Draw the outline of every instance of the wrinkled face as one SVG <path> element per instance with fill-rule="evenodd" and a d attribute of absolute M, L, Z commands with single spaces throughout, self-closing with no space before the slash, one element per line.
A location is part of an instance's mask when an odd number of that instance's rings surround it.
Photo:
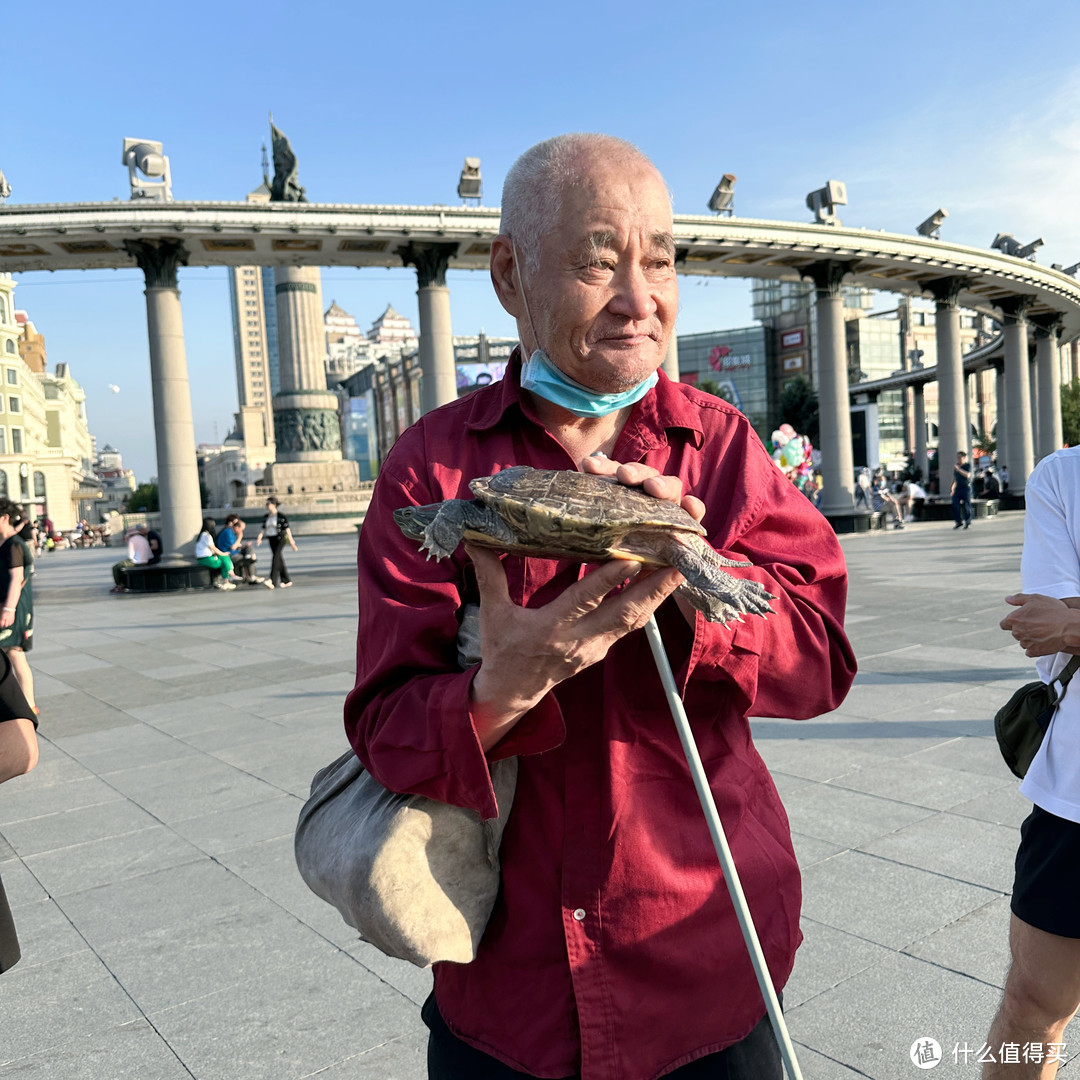
<path fill-rule="evenodd" d="M 600 393 L 620 392 L 639 384 L 662 364 L 675 320 L 678 297 L 670 200 L 662 179 L 651 165 L 638 159 L 607 160 L 594 155 L 584 159 L 578 178 L 564 190 L 559 217 L 542 242 L 539 270 L 524 278 L 525 293 L 537 341 L 561 372 Z M 530 332 L 527 346 L 536 348 Z"/>

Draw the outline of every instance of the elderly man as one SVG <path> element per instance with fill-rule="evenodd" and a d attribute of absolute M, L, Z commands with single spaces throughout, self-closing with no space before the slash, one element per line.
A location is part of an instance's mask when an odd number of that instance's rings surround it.
<path fill-rule="evenodd" d="M 501 233 L 491 247 L 491 276 L 499 300 L 517 322 L 521 344 L 503 380 L 428 414 L 400 438 L 382 468 L 360 539 L 357 683 L 346 704 L 346 728 L 359 757 L 383 785 L 496 815 L 488 763 L 518 755 L 520 778 L 502 844 L 502 890 L 473 963 L 435 965 L 435 991 L 424 1007 L 432 1080 L 526 1077 L 643 1080 L 661 1076 L 780 1078 L 779 1055 L 642 627 L 656 612 L 776 985 L 784 986 L 799 942 L 800 880 L 784 809 L 750 737 L 746 714 L 806 718 L 838 706 L 856 668 L 842 628 L 846 581 L 842 554 L 825 520 L 776 469 L 746 417 L 716 397 L 670 382 L 659 371 L 673 331 L 678 291 L 670 200 L 659 172 L 634 146 L 606 136 L 572 134 L 527 150 L 506 176 Z M 427 561 L 391 520 L 394 508 L 469 495 L 467 481 L 515 464 L 610 473 L 654 496 L 679 502 L 706 526 L 710 544 L 726 557 L 753 561 L 749 575 L 773 593 L 775 614 L 722 627 L 669 598 L 682 578 L 669 567 L 651 573 L 618 561 L 594 568 L 467 547 L 443 562 Z M 480 601 L 481 664 L 464 673 L 456 665 L 456 644 L 463 605 Z"/>

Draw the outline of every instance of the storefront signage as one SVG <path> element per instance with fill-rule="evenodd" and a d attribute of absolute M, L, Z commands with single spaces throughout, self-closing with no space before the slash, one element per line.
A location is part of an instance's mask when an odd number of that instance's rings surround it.
<path fill-rule="evenodd" d="M 748 369 L 753 366 L 753 356 L 749 354 L 736 355 L 728 345 L 714 346 L 709 355 L 709 365 L 715 372 Z"/>
<path fill-rule="evenodd" d="M 797 330 L 788 331 L 781 334 L 781 347 L 786 349 L 798 347 L 804 345 L 804 332 L 801 328 Z"/>

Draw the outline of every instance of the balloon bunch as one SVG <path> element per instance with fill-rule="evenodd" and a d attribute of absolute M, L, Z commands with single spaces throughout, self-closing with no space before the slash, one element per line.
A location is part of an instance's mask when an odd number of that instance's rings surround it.
<path fill-rule="evenodd" d="M 772 458 L 784 474 L 801 490 L 813 474 L 812 445 L 807 437 L 798 435 L 790 424 L 785 423 L 772 432 Z"/>

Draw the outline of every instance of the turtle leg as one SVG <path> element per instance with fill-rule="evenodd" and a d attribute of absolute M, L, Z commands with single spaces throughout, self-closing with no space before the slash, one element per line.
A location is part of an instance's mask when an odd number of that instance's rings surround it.
<path fill-rule="evenodd" d="M 408 507 L 395 511 L 395 520 L 406 536 L 421 542 L 421 549 L 438 560 L 449 557 L 463 540 L 467 531 L 479 532 L 493 541 L 509 544 L 514 538 L 510 527 L 492 510 L 476 500 L 454 500 L 418 507 Z"/>
<path fill-rule="evenodd" d="M 687 582 L 677 592 L 693 607 L 702 611 L 708 620 L 725 624 L 747 613 L 762 615 L 773 612 L 768 601 L 774 598 L 761 584 L 753 580 L 734 577 L 721 568 L 728 566 L 747 566 L 753 564 L 726 559 L 700 540 L 699 545 L 691 546 L 675 541 L 669 554 L 671 564 L 682 573 Z"/>

